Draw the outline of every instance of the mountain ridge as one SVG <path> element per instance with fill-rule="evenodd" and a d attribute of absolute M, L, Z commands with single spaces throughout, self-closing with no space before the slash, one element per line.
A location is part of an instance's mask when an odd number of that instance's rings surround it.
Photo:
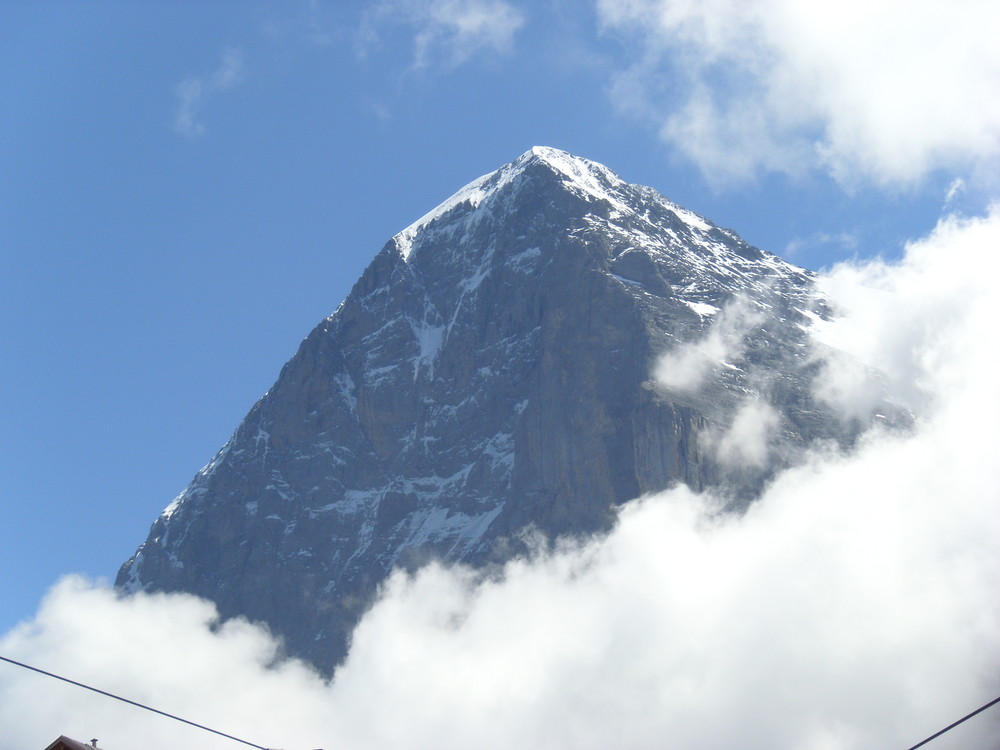
<path fill-rule="evenodd" d="M 667 200 L 652 188 L 630 185 L 601 164 L 537 146 L 514 161 L 470 183 L 385 243 L 335 312 L 316 326 L 220 451 L 154 523 L 148 538 L 121 570 L 116 583 L 124 590 L 184 590 L 215 600 L 223 617 L 240 615 L 267 622 L 290 650 L 329 672 L 346 654 L 351 630 L 393 567 L 414 569 L 433 559 L 482 567 L 524 552 L 526 532 L 550 539 L 607 531 L 622 502 L 681 483 L 726 494 L 734 508 L 752 500 L 770 474 L 816 440 L 850 441 L 861 425 L 848 426 L 812 395 L 811 320 L 827 314 L 810 275 Z M 723 448 L 745 403 L 758 404 L 767 463 L 754 454 Z"/>

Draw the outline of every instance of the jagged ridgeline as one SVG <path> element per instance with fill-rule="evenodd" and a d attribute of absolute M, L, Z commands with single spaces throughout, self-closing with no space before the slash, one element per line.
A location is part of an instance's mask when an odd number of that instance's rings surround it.
<path fill-rule="evenodd" d="M 384 245 L 341 306 L 310 333 L 267 394 L 256 403 L 224 447 L 154 522 L 148 538 L 118 574 L 117 585 L 125 590 L 186 591 L 214 600 L 225 618 L 240 615 L 265 622 L 284 639 L 287 650 L 329 672 L 344 658 L 352 629 L 391 570 L 439 559 L 481 566 L 502 561 L 522 550 L 526 530 L 550 538 L 599 532 L 612 526 L 618 505 L 678 483 L 725 493 L 736 506 L 751 499 L 771 473 L 814 439 L 851 440 L 853 432 L 811 396 L 813 358 L 808 323 L 825 314 L 810 275 L 665 199 L 651 188 L 627 184 L 604 166 L 554 149 L 538 148 L 472 183 Z M 766 458 L 732 444 L 736 416 L 766 421 Z M 757 418 L 743 407 L 750 402 L 767 407 Z"/>

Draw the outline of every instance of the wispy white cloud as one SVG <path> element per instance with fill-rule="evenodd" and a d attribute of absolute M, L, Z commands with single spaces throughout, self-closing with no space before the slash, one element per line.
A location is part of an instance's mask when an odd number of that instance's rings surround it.
<path fill-rule="evenodd" d="M 734 367 L 734 363 L 742 360 L 746 334 L 762 320 L 762 316 L 745 297 L 736 297 L 718 313 L 704 336 L 697 340 L 683 343 L 663 355 L 658 361 L 653 374 L 659 384 L 668 389 L 678 391 L 697 391 L 710 375 L 723 367 Z"/>
<path fill-rule="evenodd" d="M 181 82 L 176 88 L 177 102 L 173 122 L 174 130 L 180 134 L 189 137 L 201 136 L 205 131 L 205 127 L 201 120 L 201 110 L 206 100 L 218 93 L 230 89 L 240 82 L 243 68 L 243 56 L 237 48 L 224 51 L 219 67 L 208 75 L 188 78 Z"/>
<path fill-rule="evenodd" d="M 729 469 L 764 469 L 770 462 L 770 454 L 775 431 L 780 426 L 780 416 L 774 408 L 760 397 L 751 397 L 744 400 L 735 411 L 732 420 L 725 430 L 703 432 L 700 437 L 703 448 L 723 467 Z"/>
<path fill-rule="evenodd" d="M 767 170 L 794 174 L 821 168 L 847 185 L 864 179 L 885 185 L 907 185 L 940 168 L 964 170 L 998 158 L 1000 145 L 1000 46 L 994 42 L 1000 29 L 1000 5 L 973 0 L 944 4 L 932 1 L 873 0 L 818 4 L 778 0 L 626 0 L 597 0 L 602 26 L 625 34 L 636 47 L 634 64 L 620 75 L 612 93 L 621 106 L 660 121 L 662 137 L 699 166 L 708 180 L 721 184 L 750 179 Z"/>
<path fill-rule="evenodd" d="M 334 19 L 335 4 L 325 4 L 320 0 L 305 0 L 295 6 L 275 5 L 273 16 L 263 23 L 262 29 L 265 34 L 273 39 L 292 39 L 312 46 L 324 48 L 339 42 L 347 41 L 348 33 L 344 27 L 338 25 Z"/>
<path fill-rule="evenodd" d="M 512 47 L 515 35 L 525 22 L 524 14 L 517 8 L 504 0 L 382 0 L 367 14 L 362 36 L 364 45 L 371 46 L 377 38 L 379 26 L 388 25 L 405 25 L 412 29 L 414 42 L 413 67 L 418 69 L 438 65 L 449 67 L 461 65 L 477 55 L 488 52 L 505 53 Z"/>
<path fill-rule="evenodd" d="M 959 177 L 954 179 L 950 184 L 945 196 L 944 202 L 944 206 L 947 210 L 954 202 L 965 190 L 965 180 Z"/>

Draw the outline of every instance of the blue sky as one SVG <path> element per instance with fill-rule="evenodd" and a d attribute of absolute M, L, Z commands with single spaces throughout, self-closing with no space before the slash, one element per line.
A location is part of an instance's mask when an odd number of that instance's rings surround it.
<path fill-rule="evenodd" d="M 223 443 L 313 326 L 337 307 L 370 259 L 391 236 L 468 182 L 540 144 L 594 159 L 798 264 L 816 269 L 852 256 L 898 256 L 905 240 L 926 235 L 946 210 L 976 215 L 994 198 L 999 129 L 997 11 L 972 0 L 943 11 L 932 4 L 871 3 L 863 15 L 855 6 L 801 13 L 816 4 L 705 2 L 700 10 L 665 1 L 388 0 L 384 2 L 13 2 L 0 6 L 0 344 L 3 417 L 0 421 L 0 602 L 0 632 L 32 615 L 43 593 L 65 572 L 111 577 L 142 540 L 157 514 Z"/>

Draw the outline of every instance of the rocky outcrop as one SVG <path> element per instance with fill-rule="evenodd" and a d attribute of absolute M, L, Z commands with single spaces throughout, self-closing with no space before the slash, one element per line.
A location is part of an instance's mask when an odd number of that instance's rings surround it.
<path fill-rule="evenodd" d="M 851 440 L 853 432 L 812 399 L 808 323 L 823 311 L 810 274 L 742 242 L 736 235 L 674 205 L 651 189 L 626 184 L 603 166 L 551 149 L 538 148 L 471 184 L 384 246 L 336 312 L 309 333 L 272 388 L 253 408 L 224 447 L 156 521 L 146 541 L 122 568 L 116 584 L 126 590 L 184 590 L 215 600 L 223 616 L 241 615 L 265 622 L 284 639 L 288 650 L 330 672 L 345 654 L 351 630 L 393 566 L 415 568 L 434 558 L 485 565 L 519 553 L 527 528 L 549 538 L 609 529 L 619 504 L 678 482 L 725 492 L 735 506 L 753 497 L 772 469 L 815 439 Z M 769 461 L 729 460 L 717 446 L 748 398 L 767 405 Z M 666 354 L 666 378 L 651 375 Z"/>

